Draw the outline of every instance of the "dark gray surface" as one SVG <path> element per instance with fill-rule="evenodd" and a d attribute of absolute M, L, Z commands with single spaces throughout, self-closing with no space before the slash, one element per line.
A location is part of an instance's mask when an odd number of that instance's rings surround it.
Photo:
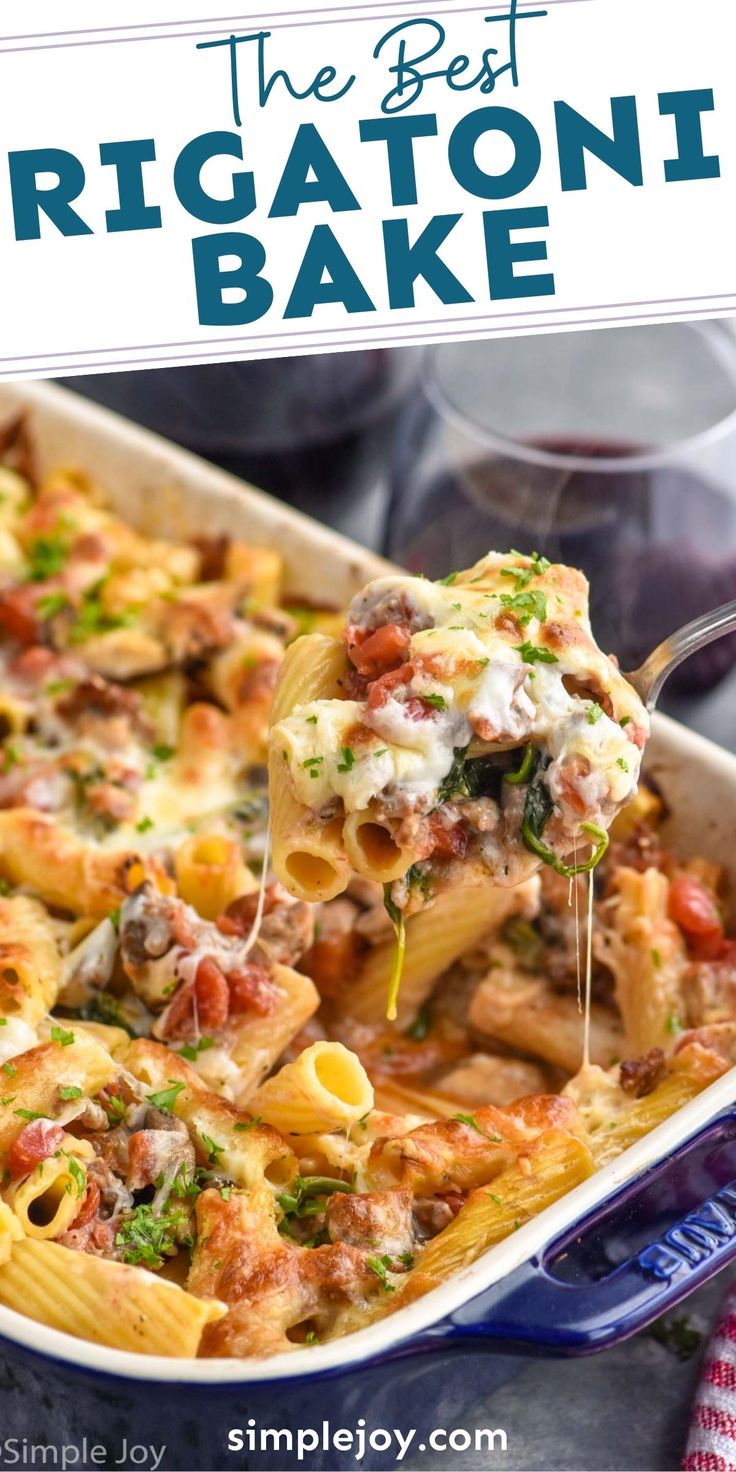
<path fill-rule="evenodd" d="M 708 1336 L 729 1283 L 736 1275 L 724 1273 L 694 1296 L 671 1318 L 686 1313 L 688 1324 L 703 1336 L 694 1357 L 684 1361 L 646 1332 L 609 1351 L 577 1360 L 541 1360 L 528 1363 L 515 1377 L 480 1404 L 466 1428 L 504 1428 L 508 1439 L 507 1453 L 426 1455 L 404 1463 L 413 1472 L 490 1472 L 503 1468 L 507 1472 L 677 1472 L 686 1442 L 690 1412 Z"/>

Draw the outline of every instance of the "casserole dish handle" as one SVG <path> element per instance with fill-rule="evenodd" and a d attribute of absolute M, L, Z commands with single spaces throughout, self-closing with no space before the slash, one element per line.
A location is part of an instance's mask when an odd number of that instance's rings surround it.
<path fill-rule="evenodd" d="M 736 1258 L 736 1174 L 732 1160 L 736 1113 L 730 1110 L 690 1138 L 657 1167 L 627 1184 L 545 1248 L 543 1255 L 524 1264 L 500 1288 L 494 1287 L 457 1310 L 440 1328 L 442 1338 L 466 1344 L 471 1340 L 504 1351 L 573 1355 L 593 1352 L 637 1332 L 674 1306 Z M 692 1151 L 700 1157 L 692 1172 L 701 1188 L 710 1163 L 712 1173 L 721 1147 L 731 1141 L 731 1175 L 724 1180 L 723 1157 L 713 1193 L 678 1218 L 624 1261 L 601 1272 L 601 1249 L 607 1220 L 618 1214 L 617 1243 L 627 1229 L 619 1214 L 625 1211 L 628 1222 L 636 1222 L 637 1199 L 655 1182 L 664 1202 L 670 1194 L 668 1187 L 678 1163 L 686 1177 Z M 592 1277 L 573 1265 L 586 1243 L 597 1245 L 598 1270 Z M 552 1270 L 564 1260 L 566 1277 Z"/>

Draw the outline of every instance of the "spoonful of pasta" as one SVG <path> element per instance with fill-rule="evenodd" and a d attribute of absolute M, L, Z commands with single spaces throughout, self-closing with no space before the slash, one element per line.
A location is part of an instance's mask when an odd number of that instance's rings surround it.
<path fill-rule="evenodd" d="M 667 675 L 686 657 L 736 627 L 736 601 L 691 623 L 657 648 L 639 670 L 627 675 L 596 644 L 588 616 L 588 585 L 583 573 L 538 555 L 489 553 L 474 566 L 434 582 L 397 571 L 372 582 L 351 601 L 341 639 L 309 634 L 290 646 L 275 695 L 269 755 L 274 865 L 279 879 L 298 899 L 328 900 L 346 889 L 353 871 L 382 885 L 396 918 L 421 909 L 443 890 L 483 882 L 515 886 L 546 864 L 567 878 L 593 869 L 607 849 L 610 823 L 635 794 L 652 711 Z"/>

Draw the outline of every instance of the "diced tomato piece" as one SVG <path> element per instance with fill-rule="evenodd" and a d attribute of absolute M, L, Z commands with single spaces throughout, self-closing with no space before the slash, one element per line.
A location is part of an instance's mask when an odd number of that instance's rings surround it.
<path fill-rule="evenodd" d="M 200 1032 L 215 1032 L 224 1026 L 230 1010 L 230 993 L 223 973 L 212 959 L 205 957 L 199 963 L 194 981 L 185 982 L 177 988 L 163 1016 L 158 1034 L 167 1041 L 190 1038 L 195 1032 L 197 1023 Z"/>
<path fill-rule="evenodd" d="M 410 644 L 411 632 L 408 626 L 400 624 L 386 624 L 367 635 L 363 636 L 363 631 L 349 628 L 346 635 L 349 655 L 360 674 L 369 679 L 393 670 L 406 660 Z"/>
<path fill-rule="evenodd" d="M 430 816 L 429 824 L 432 841 L 432 847 L 431 852 L 441 856 L 462 858 L 466 855 L 469 843 L 469 835 L 462 822 L 449 825 L 444 822 L 440 814 L 435 813 Z"/>
<path fill-rule="evenodd" d="M 275 1005 L 275 991 L 268 970 L 258 963 L 248 963 L 241 968 L 229 972 L 227 977 L 230 1011 L 234 1013 L 252 1012 L 260 1016 L 270 1015 Z"/>
<path fill-rule="evenodd" d="M 71 558 L 87 561 L 102 561 L 110 556 L 110 550 L 104 536 L 95 532 L 86 532 L 76 537 L 72 545 L 71 552 Z"/>
<path fill-rule="evenodd" d="M 690 955 L 695 961 L 716 962 L 722 961 L 727 953 L 727 947 L 733 946 L 733 942 L 726 942 L 722 930 L 718 929 L 698 937 L 688 937 L 688 947 Z"/>
<path fill-rule="evenodd" d="M 369 710 L 375 710 L 383 707 L 393 695 L 398 686 L 409 685 L 414 673 L 413 666 L 409 663 L 383 675 L 377 679 L 368 687 L 367 698 L 367 706 Z"/>
<path fill-rule="evenodd" d="M 582 818 L 589 816 L 589 799 L 586 792 L 586 780 L 589 776 L 591 768 L 589 760 L 584 757 L 575 756 L 565 761 L 559 772 L 557 780 L 558 786 L 562 793 L 564 803 Z"/>
<path fill-rule="evenodd" d="M 9 667 L 9 671 L 14 677 L 27 682 L 32 685 L 36 685 L 48 676 L 51 669 L 58 661 L 58 655 L 53 651 L 40 644 L 34 644 L 25 648 L 15 656 Z"/>
<path fill-rule="evenodd" d="M 705 937 L 723 936 L 723 926 L 716 902 L 711 892 L 696 878 L 687 874 L 679 874 L 673 880 L 670 887 L 668 910 L 670 918 L 684 931 L 687 938 L 701 939 Z"/>
<path fill-rule="evenodd" d="M 240 896 L 229 904 L 225 913 L 217 917 L 216 924 L 221 933 L 231 936 L 249 937 L 257 912 L 258 900 L 258 891 Z M 278 893 L 276 885 L 268 885 L 265 890 L 263 912 L 264 916 L 269 915 L 278 903 Z"/>
<path fill-rule="evenodd" d="M 462 1195 L 458 1193 L 450 1193 L 440 1198 L 450 1209 L 456 1217 L 465 1204 L 466 1198 Z"/>
<path fill-rule="evenodd" d="M 13 1180 L 27 1175 L 35 1169 L 39 1162 L 50 1157 L 61 1147 L 64 1137 L 64 1129 L 47 1119 L 39 1119 L 27 1123 L 10 1146 L 7 1158 L 7 1166 Z"/>
<path fill-rule="evenodd" d="M 192 981 L 178 987 L 163 1015 L 156 1034 L 167 1041 L 190 1038 L 194 1032 L 194 1003 L 195 987 Z"/>
<path fill-rule="evenodd" d="M 217 1031 L 225 1025 L 230 1009 L 230 993 L 226 979 L 221 970 L 211 958 L 205 956 L 198 966 L 195 981 L 195 993 L 197 1005 L 197 1011 L 200 1028 L 205 1031 Z"/>
<path fill-rule="evenodd" d="M 22 645 L 32 645 L 40 642 L 42 625 L 37 610 L 38 601 L 43 595 L 43 591 L 38 585 L 23 584 L 0 592 L 0 628 L 8 637 Z"/>
<path fill-rule="evenodd" d="M 94 1181 L 88 1186 L 79 1211 L 69 1230 L 78 1230 L 88 1225 L 96 1216 L 100 1202 L 100 1189 Z"/>

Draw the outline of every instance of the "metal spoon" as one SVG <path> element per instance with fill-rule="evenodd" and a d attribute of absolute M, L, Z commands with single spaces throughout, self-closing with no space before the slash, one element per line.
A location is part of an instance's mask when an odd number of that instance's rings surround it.
<path fill-rule="evenodd" d="M 649 711 L 653 710 L 666 680 L 673 670 L 687 658 L 715 640 L 736 630 L 736 600 L 733 600 L 697 618 L 670 636 L 653 651 L 638 669 L 625 675 L 626 680 L 632 685 Z"/>

